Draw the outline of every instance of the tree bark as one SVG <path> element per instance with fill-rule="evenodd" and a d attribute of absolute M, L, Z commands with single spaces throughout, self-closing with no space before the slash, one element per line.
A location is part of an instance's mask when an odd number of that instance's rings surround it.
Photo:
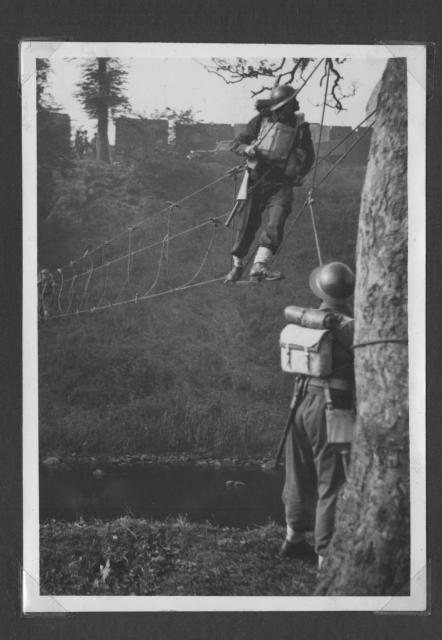
<path fill-rule="evenodd" d="M 349 479 L 338 504 L 335 535 L 326 558 L 316 595 L 405 595 L 409 593 L 409 562 L 410 548 L 409 515 L 409 450 L 407 322 L 407 81 L 406 60 L 393 59 L 388 62 L 382 80 L 361 205 L 357 249 L 357 275 L 355 297 L 355 367 L 358 413 Z M 392 340 L 388 342 L 366 345 L 361 344 L 378 340 Z"/>
<path fill-rule="evenodd" d="M 97 128 L 97 159 L 103 162 L 110 163 L 110 156 L 108 134 L 108 121 L 109 117 L 107 100 L 108 92 L 107 63 L 106 58 L 98 58 L 98 71 L 99 97 L 97 113 L 98 117 Z"/>

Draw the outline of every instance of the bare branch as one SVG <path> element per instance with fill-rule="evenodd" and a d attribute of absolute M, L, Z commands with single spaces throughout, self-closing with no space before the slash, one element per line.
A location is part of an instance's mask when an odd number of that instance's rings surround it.
<path fill-rule="evenodd" d="M 304 73 L 309 66 L 313 62 L 313 58 L 283 58 L 276 63 L 266 59 L 251 62 L 243 58 L 228 59 L 218 58 L 212 58 L 212 65 L 202 65 L 208 72 L 218 76 L 227 84 L 236 84 L 246 80 L 264 78 L 276 78 L 275 84 L 281 83 L 294 85 L 301 80 L 305 84 Z M 343 101 L 355 94 L 356 86 L 350 92 L 344 93 L 342 89 L 343 77 L 337 68 L 345 62 L 345 58 L 326 58 L 324 65 L 324 71 L 319 83 L 322 88 L 323 82 L 329 71 L 333 76 L 333 82 L 326 100 L 328 106 L 339 111 L 344 110 Z M 251 89 L 251 96 L 255 97 L 267 91 L 271 91 L 273 87 L 266 84 L 259 89 Z"/>

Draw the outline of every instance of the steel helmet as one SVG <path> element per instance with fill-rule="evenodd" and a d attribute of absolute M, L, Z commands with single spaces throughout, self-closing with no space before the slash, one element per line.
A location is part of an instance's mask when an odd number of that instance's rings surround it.
<path fill-rule="evenodd" d="M 345 264 L 341 262 L 333 262 L 320 266 L 314 269 L 311 274 L 309 280 L 309 284 L 311 289 L 314 294 L 325 302 L 338 303 L 343 303 L 352 296 L 354 289 L 355 281 L 355 277 L 351 269 Z"/>
<path fill-rule="evenodd" d="M 271 93 L 270 100 L 274 103 L 270 107 L 271 112 L 277 110 L 289 102 L 293 100 L 294 104 L 293 106 L 295 111 L 299 110 L 299 104 L 296 98 L 296 90 L 290 85 L 285 84 L 273 88 Z"/>

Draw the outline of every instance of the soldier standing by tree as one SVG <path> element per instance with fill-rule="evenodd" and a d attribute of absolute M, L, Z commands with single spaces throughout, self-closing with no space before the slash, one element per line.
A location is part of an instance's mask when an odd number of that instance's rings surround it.
<path fill-rule="evenodd" d="M 304 367 L 310 370 L 311 376 L 301 376 L 297 383 L 300 387 L 297 395 L 300 399 L 294 409 L 294 415 L 286 446 L 285 483 L 283 493 L 287 530 L 286 539 L 281 548 L 281 556 L 310 560 L 319 559 L 320 567 L 332 536 L 334 528 L 336 501 L 345 478 L 353 421 L 354 379 L 352 346 L 354 323 L 348 301 L 353 293 L 355 278 L 349 267 L 340 262 L 334 262 L 315 268 L 310 277 L 310 287 L 314 294 L 322 300 L 320 310 L 329 315 L 333 321 L 333 327 L 329 332 L 332 338 L 329 344 L 323 331 L 317 331 L 320 357 L 322 348 L 329 351 L 323 357 L 323 373 L 305 358 L 305 351 L 300 350 L 300 369 L 296 368 L 297 359 L 291 357 L 290 346 L 288 354 L 296 373 L 304 373 Z M 307 339 L 311 339 L 313 328 L 304 329 L 299 327 L 296 334 L 301 343 L 303 330 Z M 315 550 L 306 542 L 305 532 L 314 530 Z M 292 307 L 287 307 L 285 316 L 291 321 Z M 325 366 L 330 369 L 325 376 Z"/>

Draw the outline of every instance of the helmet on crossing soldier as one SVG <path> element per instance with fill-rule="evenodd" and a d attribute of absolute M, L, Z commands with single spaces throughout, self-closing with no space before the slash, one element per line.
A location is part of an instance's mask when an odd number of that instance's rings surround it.
<path fill-rule="evenodd" d="M 270 98 L 271 102 L 270 110 L 275 111 L 279 109 L 291 101 L 293 101 L 293 111 L 298 111 L 300 107 L 298 102 L 296 98 L 296 90 L 291 86 L 286 84 L 279 86 L 273 88 Z"/>
<path fill-rule="evenodd" d="M 338 303 L 344 303 L 351 297 L 354 291 L 355 281 L 355 277 L 351 269 L 345 264 L 341 262 L 333 262 L 319 266 L 312 271 L 309 281 L 310 288 L 315 295 L 325 302 Z"/>

